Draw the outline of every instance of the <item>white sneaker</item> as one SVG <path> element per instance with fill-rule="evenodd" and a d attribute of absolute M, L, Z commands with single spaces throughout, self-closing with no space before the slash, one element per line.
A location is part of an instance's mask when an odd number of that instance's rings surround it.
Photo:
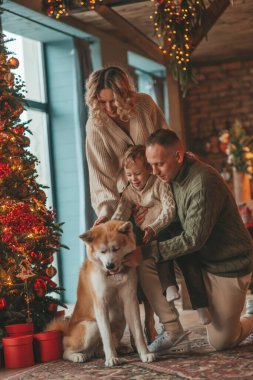
<path fill-rule="evenodd" d="M 148 347 L 148 350 L 153 353 L 156 353 L 161 355 L 173 350 L 174 352 L 174 346 L 175 346 L 179 343 L 184 340 L 188 340 L 188 335 L 192 332 L 188 331 L 184 331 L 180 333 L 175 334 L 166 332 L 167 331 L 162 331 Z M 176 349 L 175 351 L 185 351 L 185 349 L 179 350 Z"/>
<path fill-rule="evenodd" d="M 174 286 L 170 286 L 167 288 L 166 295 L 167 301 L 170 302 L 177 300 L 180 298 L 180 294 L 179 293 L 176 286 L 172 285 Z"/>
<path fill-rule="evenodd" d="M 253 299 L 249 299 L 247 300 L 246 301 L 246 306 L 245 313 L 248 314 L 253 314 Z"/>

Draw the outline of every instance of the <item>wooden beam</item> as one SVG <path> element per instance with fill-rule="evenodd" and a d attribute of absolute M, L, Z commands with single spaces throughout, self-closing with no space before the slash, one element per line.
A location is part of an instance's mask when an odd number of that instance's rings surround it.
<path fill-rule="evenodd" d="M 205 15 L 204 14 L 202 25 L 197 27 L 196 29 L 192 31 L 192 42 L 191 53 L 193 52 L 202 40 L 206 36 L 208 32 L 216 22 L 230 4 L 230 0 L 213 0 L 213 1 L 207 9 Z"/>
<path fill-rule="evenodd" d="M 120 15 L 112 9 L 104 5 L 102 5 L 96 8 L 96 12 L 100 15 L 117 29 L 120 30 L 120 33 L 123 34 L 125 39 L 130 43 L 135 46 L 151 59 L 162 64 L 166 64 L 164 58 L 157 44 L 156 44 L 146 36 L 139 30 Z"/>

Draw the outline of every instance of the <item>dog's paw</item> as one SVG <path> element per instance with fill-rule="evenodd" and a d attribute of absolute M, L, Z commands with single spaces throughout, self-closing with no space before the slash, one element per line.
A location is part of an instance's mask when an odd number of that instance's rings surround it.
<path fill-rule="evenodd" d="M 156 355 L 153 353 L 146 353 L 144 354 L 140 354 L 141 361 L 147 363 L 148 363 L 152 362 L 156 360 Z"/>
<path fill-rule="evenodd" d="M 106 359 L 105 364 L 106 367 L 111 367 L 120 365 L 126 363 L 126 361 L 124 359 L 116 357 L 113 357 Z"/>
<path fill-rule="evenodd" d="M 87 355 L 82 353 L 75 353 L 65 352 L 63 356 L 63 359 L 68 360 L 74 362 L 85 362 L 89 359 Z"/>
<path fill-rule="evenodd" d="M 133 348 L 129 345 L 125 345 L 121 344 L 123 345 L 119 345 L 117 349 L 117 353 L 123 355 L 129 354 L 134 352 Z"/>

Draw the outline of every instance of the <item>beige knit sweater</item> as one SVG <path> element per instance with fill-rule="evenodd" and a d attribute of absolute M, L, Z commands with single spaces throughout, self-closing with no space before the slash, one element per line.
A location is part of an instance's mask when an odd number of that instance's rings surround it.
<path fill-rule="evenodd" d="M 130 137 L 116 125 L 113 120 L 108 117 L 107 125 L 97 125 L 92 118 L 88 118 L 87 125 L 86 151 L 89 173 L 89 178 L 91 198 L 92 205 L 98 217 L 106 216 L 110 219 L 117 207 L 119 200 L 119 194 L 126 188 L 126 183 L 121 166 L 122 157 L 129 146 L 135 144 L 145 144 L 147 138 L 151 133 L 160 128 L 168 128 L 168 125 L 162 112 L 149 95 L 138 93 L 136 97 L 135 114 L 130 120 Z"/>
<path fill-rule="evenodd" d="M 129 220 L 135 206 L 138 205 L 149 208 L 145 217 L 145 218 L 140 227 L 143 231 L 148 226 L 152 228 L 156 235 L 171 223 L 175 216 L 175 210 L 176 210 L 174 198 L 170 186 L 160 180 L 155 176 L 151 175 L 142 190 L 138 191 L 130 184 L 122 193 L 118 206 L 112 218 L 118 220 Z"/>

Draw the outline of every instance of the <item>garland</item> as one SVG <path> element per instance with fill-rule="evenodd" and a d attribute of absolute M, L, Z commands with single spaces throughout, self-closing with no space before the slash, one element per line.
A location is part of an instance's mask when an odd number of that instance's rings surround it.
<path fill-rule="evenodd" d="M 192 31 L 198 26 L 202 25 L 203 17 L 206 10 L 205 4 L 203 0 L 151 0 L 154 4 L 154 11 L 152 16 L 150 16 L 154 23 L 154 31 L 159 43 L 159 47 L 161 51 L 168 59 L 173 78 L 178 81 L 182 90 L 183 96 L 185 96 L 189 83 L 194 79 L 192 75 L 190 61 L 190 56 L 192 44 Z"/>
<path fill-rule="evenodd" d="M 47 15 L 55 18 L 58 19 L 63 16 L 67 16 L 68 15 L 70 10 L 82 8 L 88 10 L 94 10 L 97 4 L 102 2 L 102 0 L 42 0 L 42 9 Z"/>

